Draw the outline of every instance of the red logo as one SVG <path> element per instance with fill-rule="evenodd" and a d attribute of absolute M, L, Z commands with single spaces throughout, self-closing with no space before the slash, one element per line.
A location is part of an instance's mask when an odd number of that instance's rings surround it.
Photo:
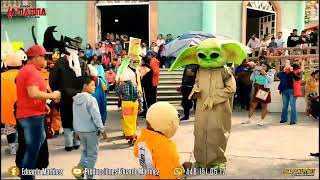
<path fill-rule="evenodd" d="M 12 8 L 9 6 L 7 11 L 7 15 L 9 19 L 11 19 L 15 16 L 31 17 L 35 17 L 46 16 L 46 9 L 44 8 L 36 8 L 24 7 L 16 8 Z"/>

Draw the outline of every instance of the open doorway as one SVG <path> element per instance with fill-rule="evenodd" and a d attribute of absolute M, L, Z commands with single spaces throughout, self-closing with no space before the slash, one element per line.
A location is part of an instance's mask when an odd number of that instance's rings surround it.
<path fill-rule="evenodd" d="M 265 34 L 270 33 L 272 37 L 276 33 L 275 26 L 276 28 L 275 21 L 275 13 L 262 11 L 247 8 L 247 14 L 246 37 L 246 41 L 247 43 L 253 34 L 254 34 L 260 39 L 262 39 Z"/>
<path fill-rule="evenodd" d="M 142 39 L 142 41 L 148 44 L 149 40 L 149 5 L 112 5 L 110 6 L 98 6 L 101 13 L 101 39 L 104 40 L 106 33 L 124 34 L 128 35 L 128 37 L 134 37 Z"/>

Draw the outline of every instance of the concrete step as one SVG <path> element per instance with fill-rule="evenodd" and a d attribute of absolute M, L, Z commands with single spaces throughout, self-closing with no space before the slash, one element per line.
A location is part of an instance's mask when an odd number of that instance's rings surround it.
<path fill-rule="evenodd" d="M 173 86 L 174 85 L 179 86 L 181 84 L 181 80 L 162 80 L 160 83 L 161 87 L 162 85 L 165 86 Z"/>
<path fill-rule="evenodd" d="M 171 104 L 176 106 L 180 106 L 181 105 L 181 101 L 166 101 L 164 102 L 169 102 Z M 118 102 L 116 101 L 111 101 L 106 104 L 109 106 L 117 106 L 118 104 Z M 158 102 L 161 101 L 163 100 L 158 100 Z"/>
<path fill-rule="evenodd" d="M 161 94 L 180 94 L 180 93 L 176 91 L 176 87 L 171 89 L 169 89 L 171 90 L 162 88 L 160 90 L 159 87 L 157 93 L 158 95 Z M 115 96 L 115 91 L 110 91 L 108 94 L 108 96 Z"/>
<path fill-rule="evenodd" d="M 158 90 L 172 90 L 172 89 L 176 90 L 177 88 L 178 86 L 179 88 L 180 84 L 170 85 L 164 85 L 160 84 L 158 87 Z"/>
<path fill-rule="evenodd" d="M 185 69 L 183 68 L 179 68 L 174 70 L 171 72 L 183 71 Z M 168 71 L 170 69 L 166 68 L 160 68 L 160 71 Z"/>
<path fill-rule="evenodd" d="M 158 89 L 157 94 L 181 94 L 175 90 L 159 90 Z"/>
<path fill-rule="evenodd" d="M 181 100 L 182 96 L 178 94 L 174 94 L 176 95 L 166 95 L 158 96 L 157 99 L 161 101 L 165 101 L 169 100 L 168 101 L 172 100 L 179 101 Z M 114 96 L 108 96 L 108 101 L 118 101 L 118 97 Z"/>
<path fill-rule="evenodd" d="M 160 75 L 159 79 L 161 84 L 161 81 L 166 80 L 180 80 L 181 81 L 183 76 L 181 75 Z"/>
<path fill-rule="evenodd" d="M 177 74 L 175 75 L 179 74 L 183 74 L 183 70 L 179 71 L 169 71 L 171 72 L 164 70 L 160 70 L 160 75 L 165 74 L 172 74 L 170 75 Z"/>

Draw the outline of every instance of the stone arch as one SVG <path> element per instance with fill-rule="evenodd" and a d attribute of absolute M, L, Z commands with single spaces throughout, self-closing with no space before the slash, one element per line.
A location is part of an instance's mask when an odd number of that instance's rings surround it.
<path fill-rule="evenodd" d="M 242 6 L 242 35 L 241 37 L 242 43 L 247 44 L 246 39 L 247 15 L 247 8 L 249 1 L 243 1 Z M 269 1 L 272 5 L 274 8 L 276 15 L 276 32 L 281 31 L 282 31 L 282 20 L 281 7 L 279 2 L 277 1 Z"/>
<path fill-rule="evenodd" d="M 87 40 L 92 46 L 95 43 L 97 34 L 96 31 L 95 19 L 96 17 L 96 5 L 98 1 L 94 1 L 89 0 L 91 1 L 87 1 Z M 158 31 L 158 8 L 157 1 L 149 1 L 149 33 L 149 42 L 156 41 L 156 39 Z"/>

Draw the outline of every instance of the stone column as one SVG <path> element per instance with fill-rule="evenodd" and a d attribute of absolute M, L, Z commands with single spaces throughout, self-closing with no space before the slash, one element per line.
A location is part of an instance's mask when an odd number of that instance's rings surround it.
<path fill-rule="evenodd" d="M 216 33 L 216 1 L 203 1 L 203 9 L 202 26 L 202 31 L 210 33 Z"/>
<path fill-rule="evenodd" d="M 299 32 L 297 33 L 300 34 L 300 33 L 304 28 L 305 24 L 304 20 L 305 22 L 305 1 L 299 1 L 297 2 L 298 4 L 298 17 L 297 21 L 298 25 L 297 23 L 298 27 L 297 28 Z"/>
<path fill-rule="evenodd" d="M 47 30 L 48 24 L 48 17 L 50 13 L 51 12 L 48 12 L 49 9 L 47 5 L 48 2 L 46 1 L 36 1 L 36 8 L 45 8 L 46 10 L 47 15 L 45 16 L 41 16 L 38 18 L 37 18 L 35 26 L 35 33 L 37 40 L 38 44 L 41 45 L 43 44 L 44 35 L 46 28 Z"/>

